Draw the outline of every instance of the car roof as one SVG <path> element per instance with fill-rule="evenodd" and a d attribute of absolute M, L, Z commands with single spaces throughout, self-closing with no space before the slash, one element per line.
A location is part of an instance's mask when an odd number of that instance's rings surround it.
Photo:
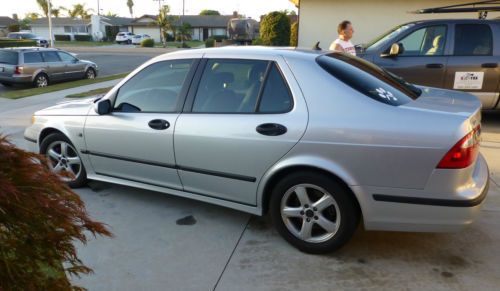
<path fill-rule="evenodd" d="M 41 51 L 61 51 L 60 49 L 54 48 L 50 48 L 32 47 L 11 47 L 9 48 L 3 48 L 0 50 L 6 50 L 22 52 Z"/>
<path fill-rule="evenodd" d="M 404 24 L 444 24 L 442 23 L 451 24 L 463 23 L 470 24 L 477 24 L 496 23 L 500 23 L 500 19 L 430 19 L 428 20 L 419 20 L 406 23 Z"/>
<path fill-rule="evenodd" d="M 315 58 L 320 55 L 327 53 L 329 51 L 315 50 L 302 48 L 288 47 L 276 47 L 254 46 L 224 46 L 226 47 L 210 48 L 206 48 L 176 51 L 162 55 L 155 59 L 160 60 L 167 59 L 171 56 L 202 57 L 201 56 L 209 57 L 212 55 L 218 55 L 223 54 L 229 57 L 237 57 L 241 56 L 243 58 L 247 55 L 277 56 L 301 58 Z"/>

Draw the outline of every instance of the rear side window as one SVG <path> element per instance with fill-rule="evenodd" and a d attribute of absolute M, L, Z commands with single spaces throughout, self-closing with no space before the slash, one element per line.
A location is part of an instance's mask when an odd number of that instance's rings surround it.
<path fill-rule="evenodd" d="M 18 53 L 16 52 L 10 51 L 0 50 L 0 65 L 2 64 L 17 65 L 18 63 Z"/>
<path fill-rule="evenodd" d="M 42 52 L 42 55 L 45 62 L 59 62 L 61 61 L 57 53 L 58 52 L 53 51 L 49 51 L 47 52 Z"/>
<path fill-rule="evenodd" d="M 259 108 L 259 112 L 266 113 L 282 113 L 287 112 L 291 109 L 292 105 L 292 97 L 288 88 L 280 72 L 276 66 L 276 64 L 273 64 L 269 73 L 263 92 L 260 102 Z"/>
<path fill-rule="evenodd" d="M 455 44 L 454 55 L 459 56 L 469 56 L 492 55 L 493 47 L 492 33 L 491 29 L 489 25 L 483 24 L 457 24 L 455 31 Z"/>
<path fill-rule="evenodd" d="M 416 98 L 421 94 L 421 90 L 397 76 L 386 71 L 375 65 L 364 60 L 341 53 L 331 53 L 333 54 L 323 55 L 316 59 L 317 62 L 323 69 L 342 82 L 363 94 L 379 102 L 394 106 L 397 106 L 405 104 Z"/>
<path fill-rule="evenodd" d="M 37 52 L 31 52 L 29 53 L 25 53 L 24 56 L 24 63 L 39 63 L 43 62 L 43 60 L 41 54 Z"/>

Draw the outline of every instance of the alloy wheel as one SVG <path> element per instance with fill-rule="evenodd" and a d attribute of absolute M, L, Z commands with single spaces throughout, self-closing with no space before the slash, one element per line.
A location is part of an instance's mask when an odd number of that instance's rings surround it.
<path fill-rule="evenodd" d="M 70 144 L 64 141 L 55 141 L 50 144 L 47 148 L 46 155 L 49 160 L 49 164 L 53 172 L 58 173 L 65 172 L 71 175 L 67 176 L 62 176 L 61 179 L 66 182 L 72 181 L 76 179 L 80 174 L 82 170 L 82 163 L 80 158 L 77 153 L 76 149 Z"/>

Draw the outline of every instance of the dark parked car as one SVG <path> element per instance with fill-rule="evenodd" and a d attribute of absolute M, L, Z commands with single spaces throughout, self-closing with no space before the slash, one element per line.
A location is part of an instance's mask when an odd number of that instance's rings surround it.
<path fill-rule="evenodd" d="M 36 87 L 43 87 L 48 86 L 50 82 L 84 78 L 91 79 L 95 78 L 98 72 L 98 68 L 96 64 L 90 61 L 80 60 L 70 53 L 61 50 L 48 48 L 10 48 L 8 49 L 0 49 L 0 84 L 7 86 L 14 84 L 32 84 Z"/>
<path fill-rule="evenodd" d="M 36 35 L 32 33 L 26 32 L 12 32 L 7 35 L 8 38 L 15 39 L 27 39 L 34 40 L 37 42 L 37 46 L 42 47 L 46 47 L 46 49 L 49 45 L 48 40 L 42 37 Z"/>
<path fill-rule="evenodd" d="M 358 46 L 358 55 L 380 66 L 414 84 L 465 91 L 473 94 L 481 100 L 484 109 L 500 109 L 499 95 L 500 87 L 500 70 L 498 66 L 500 59 L 500 20 L 490 20 L 457 19 L 453 20 L 430 20 L 407 23 L 396 27 L 367 44 Z"/>

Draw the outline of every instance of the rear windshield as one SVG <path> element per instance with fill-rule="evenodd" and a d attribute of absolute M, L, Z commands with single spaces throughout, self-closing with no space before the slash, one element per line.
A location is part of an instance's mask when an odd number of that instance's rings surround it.
<path fill-rule="evenodd" d="M 18 52 L 8 51 L 3 51 L 5 50 L 1 51 L 0 52 L 0 64 L 18 65 Z"/>
<path fill-rule="evenodd" d="M 402 78 L 391 73 L 375 65 L 360 58 L 355 57 L 342 53 L 332 53 L 320 56 L 316 59 L 317 63 L 326 71 L 336 78 L 343 82 L 347 85 L 367 96 L 377 101 L 395 106 L 403 105 L 419 97 L 421 93 L 420 89 L 402 79 Z"/>

